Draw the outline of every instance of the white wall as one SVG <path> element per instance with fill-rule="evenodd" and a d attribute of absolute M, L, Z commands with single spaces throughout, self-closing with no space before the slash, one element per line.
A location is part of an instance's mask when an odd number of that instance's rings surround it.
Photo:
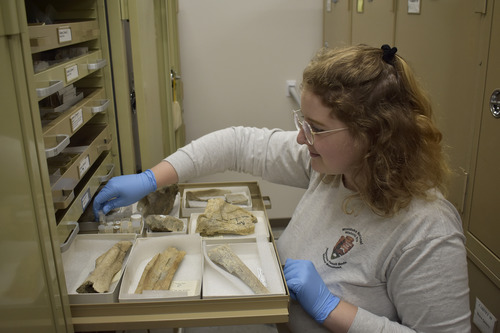
<path fill-rule="evenodd" d="M 286 96 L 286 80 L 295 80 L 300 83 L 302 71 L 314 54 L 322 46 L 322 0 L 179 0 L 179 37 L 182 77 L 184 84 L 184 116 L 188 142 L 212 131 L 230 126 L 239 125 L 273 128 L 294 129 L 290 110 L 298 107 L 291 98 Z M 273 207 L 268 213 L 270 218 L 289 217 L 304 191 L 259 181 L 263 194 L 271 197 Z M 234 181 L 257 180 L 250 176 L 227 172 L 192 181 Z"/>

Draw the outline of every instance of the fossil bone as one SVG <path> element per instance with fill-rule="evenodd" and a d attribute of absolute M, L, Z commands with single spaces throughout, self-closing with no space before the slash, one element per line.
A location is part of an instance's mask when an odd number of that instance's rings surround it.
<path fill-rule="evenodd" d="M 203 236 L 211 236 L 223 234 L 227 234 L 248 235 L 254 233 L 255 227 L 255 223 L 257 223 L 257 218 L 252 214 L 243 208 L 230 204 L 219 198 L 209 200 L 203 214 L 199 215 L 197 221 L 196 232 L 201 234 Z"/>
<path fill-rule="evenodd" d="M 170 247 L 163 252 L 156 255 L 149 261 L 144 270 L 135 292 L 137 294 L 141 294 L 143 290 L 169 290 L 173 277 L 186 253 L 185 251 L 179 251 L 174 247 Z"/>
<path fill-rule="evenodd" d="M 129 241 L 120 241 L 103 254 L 96 259 L 95 268 L 81 285 L 75 290 L 79 293 L 103 293 L 108 291 L 114 276 L 122 267 L 123 262 L 127 252 L 133 244 Z"/>
<path fill-rule="evenodd" d="M 269 291 L 243 262 L 232 250 L 227 244 L 224 244 L 213 248 L 208 251 L 207 254 L 211 260 L 228 272 L 236 276 L 252 289 L 253 292 L 257 294 L 264 294 L 269 293 Z"/>

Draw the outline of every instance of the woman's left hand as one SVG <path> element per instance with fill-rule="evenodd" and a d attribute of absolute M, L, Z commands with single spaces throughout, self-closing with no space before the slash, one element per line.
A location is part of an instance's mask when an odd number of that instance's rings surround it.
<path fill-rule="evenodd" d="M 332 294 L 327 287 L 311 261 L 305 260 L 301 260 L 287 259 L 285 264 L 284 271 L 285 277 L 292 299 L 297 300 L 301 305 L 318 323 L 322 324 L 331 312 L 336 308 L 340 301 L 338 297 Z"/>

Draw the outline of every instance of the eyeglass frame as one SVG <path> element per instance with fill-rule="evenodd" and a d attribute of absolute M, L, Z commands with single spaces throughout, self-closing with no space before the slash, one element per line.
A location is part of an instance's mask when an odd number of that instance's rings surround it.
<path fill-rule="evenodd" d="M 314 143 L 314 136 L 317 135 L 338 132 L 349 129 L 346 127 L 336 129 L 320 131 L 320 132 L 313 131 L 311 125 L 306 121 L 301 113 L 301 109 L 296 110 L 292 110 L 294 119 L 294 123 L 297 129 L 300 133 L 301 128 L 304 131 L 304 135 L 308 144 L 312 146 Z M 310 133 L 310 139 L 308 134 L 308 133 Z"/>

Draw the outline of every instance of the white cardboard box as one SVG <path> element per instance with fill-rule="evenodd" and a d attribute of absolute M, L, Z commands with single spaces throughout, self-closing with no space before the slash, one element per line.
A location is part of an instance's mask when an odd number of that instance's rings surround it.
<path fill-rule="evenodd" d="M 260 294 L 257 296 L 276 295 L 284 295 L 286 294 L 278 263 L 273 247 L 272 243 L 262 240 L 258 240 L 254 239 L 253 242 L 243 243 L 228 243 L 233 251 L 243 262 L 259 279 L 269 290 L 270 294 Z M 229 273 L 213 262 L 208 258 L 207 251 L 211 248 L 220 245 L 214 241 L 204 242 L 204 254 L 203 291 L 202 298 L 206 299 L 213 298 L 238 297 L 247 296 L 251 297 L 256 295 L 245 283 L 235 276 Z"/>
<path fill-rule="evenodd" d="M 250 211 L 257 219 L 257 223 L 255 223 L 255 229 L 253 234 L 247 235 L 230 235 L 232 234 L 213 236 L 202 236 L 203 240 L 212 239 L 228 240 L 232 242 L 237 241 L 244 241 L 250 239 L 259 238 L 263 237 L 269 240 L 269 232 L 268 225 L 265 213 L 262 211 Z M 193 213 L 190 218 L 189 225 L 188 234 L 196 234 L 197 220 L 202 213 Z"/>
<path fill-rule="evenodd" d="M 203 264 L 201 245 L 201 237 L 198 235 L 177 235 L 172 236 L 141 238 L 137 239 L 134 249 L 130 256 L 129 262 L 125 270 L 122 283 L 119 294 L 119 302 L 166 301 L 180 299 L 199 299 L 201 296 L 201 287 Z M 147 263 L 156 255 L 171 246 L 175 247 L 179 250 L 187 251 L 174 276 L 171 288 L 171 290 L 145 291 L 141 294 L 134 294 Z"/>
<path fill-rule="evenodd" d="M 136 234 L 84 234 L 77 235 L 67 250 L 62 253 L 62 258 L 65 274 L 66 283 L 70 304 L 110 303 L 118 301 L 119 288 L 124 269 L 130 257 L 131 252 L 136 244 L 134 244 L 127 254 L 122 265 L 122 270 L 117 273 L 110 287 L 109 292 L 103 293 L 77 293 L 76 290 L 86 279 L 91 272 L 95 269 L 95 260 L 118 242 L 124 240 L 128 240 L 135 243 L 136 239 Z"/>

